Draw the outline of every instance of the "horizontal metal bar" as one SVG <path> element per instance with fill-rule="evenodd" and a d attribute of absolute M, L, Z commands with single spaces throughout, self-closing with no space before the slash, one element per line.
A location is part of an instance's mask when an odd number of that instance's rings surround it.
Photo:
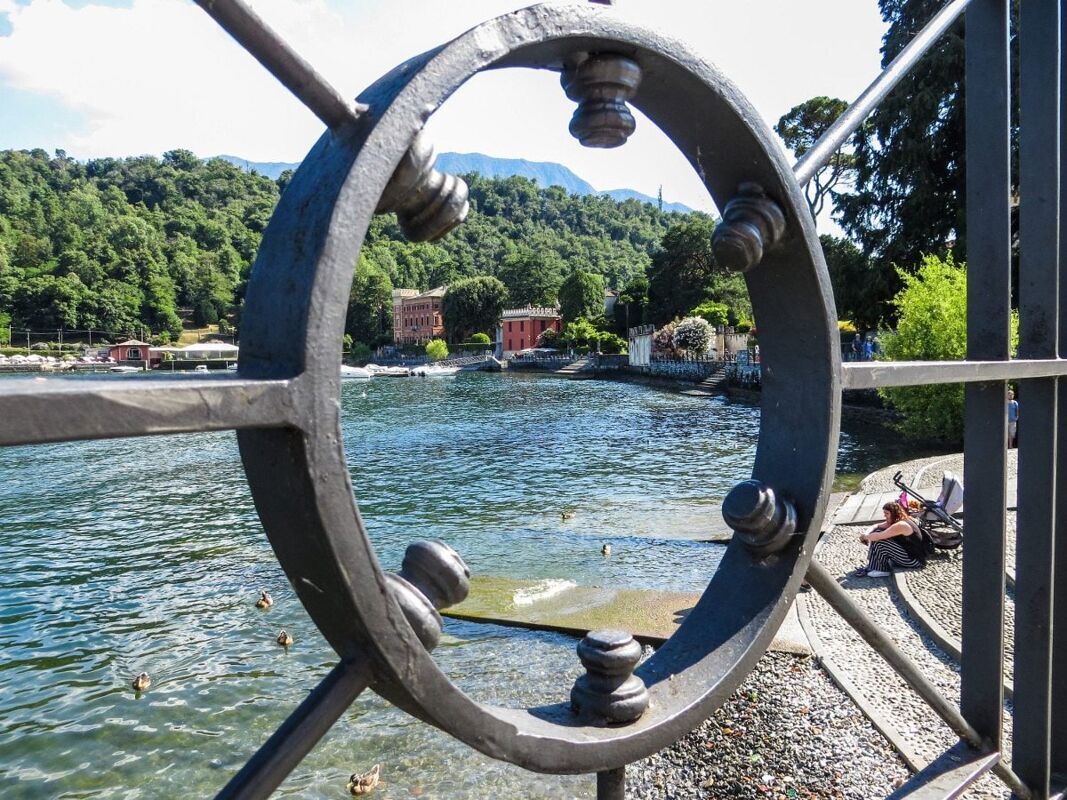
<path fill-rule="evenodd" d="M 808 582 L 845 622 L 859 634 L 961 739 L 976 750 L 986 750 L 986 744 L 978 733 L 953 705 L 949 702 L 889 637 L 854 601 L 818 561 L 814 559 L 810 562 L 806 575 Z M 999 761 L 992 769 L 1004 783 L 1021 798 L 1029 798 L 1032 794 L 1008 766 Z"/>
<path fill-rule="evenodd" d="M 1007 361 L 970 360 L 966 361 L 895 361 L 855 362 L 843 364 L 842 389 L 862 389 L 933 384 L 960 383 L 1005 380 L 1019 380 L 1043 377 L 1057 377 L 1067 375 L 1067 359 L 1050 358 L 1046 359 L 1019 359 Z"/>
<path fill-rule="evenodd" d="M 960 796 L 975 782 L 992 768 L 1002 758 L 998 751 L 983 752 L 973 749 L 963 742 L 959 742 L 932 762 L 889 796 L 886 800 L 951 800 Z"/>
<path fill-rule="evenodd" d="M 368 659 L 363 658 L 356 663 L 339 663 L 293 712 L 255 754 L 216 796 L 216 800 L 258 800 L 269 797 L 288 775 L 314 747 L 356 698 L 369 684 L 372 674 Z"/>
<path fill-rule="evenodd" d="M 250 380 L 228 375 L 215 377 L 195 378 L 160 377 L 19 379 L 0 383 L 0 445 L 12 445 L 245 428 L 278 427 L 295 424 L 296 416 L 292 401 L 291 382 L 284 380 Z"/>
<path fill-rule="evenodd" d="M 335 129 L 355 121 L 366 106 L 348 101 L 242 0 L 195 0 L 201 7 L 246 50 L 321 120 L 330 128 Z"/>
<path fill-rule="evenodd" d="M 797 182 L 802 186 L 809 182 L 818 170 L 825 166 L 833 155 L 879 103 L 926 53 L 933 46 L 944 31 L 955 22 L 969 4 L 970 0 L 954 0 L 942 8 L 838 119 L 794 165 L 794 174 Z"/>

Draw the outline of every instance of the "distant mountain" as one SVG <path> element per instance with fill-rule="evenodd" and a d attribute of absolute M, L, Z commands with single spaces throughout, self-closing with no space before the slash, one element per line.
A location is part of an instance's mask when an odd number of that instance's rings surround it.
<path fill-rule="evenodd" d="M 623 188 L 600 192 L 565 166 L 555 163 L 493 157 L 477 153 L 440 153 L 435 164 L 439 170 L 456 174 L 476 172 L 484 176 L 501 178 L 513 176 L 525 177 L 544 187 L 555 185 L 563 188 L 569 193 L 583 195 L 603 194 L 619 201 L 631 199 L 656 205 L 657 199 L 637 191 Z M 276 180 L 287 169 L 296 169 L 300 163 L 270 162 L 256 162 L 229 155 L 221 155 L 217 157 L 248 171 L 253 171 Z M 664 202 L 662 210 L 688 213 L 694 210 L 684 204 Z"/>

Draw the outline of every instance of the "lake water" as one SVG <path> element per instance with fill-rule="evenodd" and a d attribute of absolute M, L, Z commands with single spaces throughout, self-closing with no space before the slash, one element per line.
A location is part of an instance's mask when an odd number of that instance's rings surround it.
<path fill-rule="evenodd" d="M 7 798 L 138 798 L 211 796 L 335 663 L 335 657 L 295 598 L 258 524 L 231 432 L 0 449 L 0 796 Z M 442 538 L 458 550 L 476 574 L 618 586 L 700 590 L 714 572 L 723 548 L 690 538 L 714 527 L 724 493 L 750 472 L 759 425 L 758 408 L 720 398 L 693 398 L 622 383 L 562 380 L 551 376 L 463 374 L 446 379 L 383 379 L 343 384 L 344 441 L 361 510 L 383 566 L 396 570 L 406 546 L 416 538 Z M 344 797 L 348 773 L 382 762 L 381 798 L 594 797 L 592 778 L 539 776 L 489 760 L 366 692 L 282 787 L 280 796 L 315 798 Z M 450 621 L 434 658 L 476 699 L 518 706 L 560 701 L 580 671 L 572 638 Z M 890 461 L 882 442 L 872 444 L 862 432 L 843 434 L 842 470 L 855 472 Z M 128 684 L 142 669 L 152 674 L 152 688 L 138 697 Z M 272 591 L 276 606 L 264 613 L 253 606 L 260 589 Z M 287 651 L 273 642 L 283 626 L 297 639 Z M 605 541 L 613 543 L 609 559 L 598 552 Z"/>

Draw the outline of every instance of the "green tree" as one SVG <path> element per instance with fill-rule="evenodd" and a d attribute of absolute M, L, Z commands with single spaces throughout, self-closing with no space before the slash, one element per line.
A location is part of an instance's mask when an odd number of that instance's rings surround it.
<path fill-rule="evenodd" d="M 559 290 L 560 314 L 565 324 L 580 319 L 590 319 L 603 314 L 605 297 L 603 276 L 577 270 L 565 279 Z"/>
<path fill-rule="evenodd" d="M 661 325 L 686 312 L 709 297 L 716 274 L 721 271 L 715 262 L 711 247 L 711 239 L 716 223 L 705 215 L 694 215 L 689 219 L 672 226 L 663 237 L 659 250 L 654 255 L 649 273 L 648 306 L 649 323 Z"/>
<path fill-rule="evenodd" d="M 895 273 L 891 282 L 889 274 L 848 239 L 822 235 L 820 239 L 831 282 L 833 293 L 839 316 L 852 320 L 862 329 L 872 329 L 877 327 L 880 321 L 893 315 L 894 311 L 891 301 L 893 291 L 891 287 L 897 285 Z"/>
<path fill-rule="evenodd" d="M 564 263 L 558 253 L 544 246 L 536 250 L 525 246 L 521 246 L 503 260 L 498 276 L 508 288 L 511 307 L 540 306 L 550 306 L 555 305 L 562 280 Z"/>
<path fill-rule="evenodd" d="M 440 339 L 432 339 L 426 345 L 425 351 L 428 357 L 433 361 L 438 361 L 446 358 L 449 354 L 448 348 L 446 342 Z"/>
<path fill-rule="evenodd" d="M 616 318 L 617 326 L 625 333 L 630 327 L 634 327 L 644 324 L 645 310 L 648 304 L 649 281 L 647 275 L 639 274 L 630 279 L 619 295 L 616 307 Z"/>
<path fill-rule="evenodd" d="M 481 344 L 486 345 L 491 344 L 491 340 L 488 334 L 481 332 L 477 332 L 469 337 L 468 342 L 474 344 Z"/>
<path fill-rule="evenodd" d="M 451 341 L 461 341 L 474 333 L 495 329 L 508 296 L 507 289 L 499 279 L 488 275 L 459 280 L 450 286 L 442 301 L 442 314 L 445 328 Z"/>
<path fill-rule="evenodd" d="M 352 282 L 346 319 L 345 332 L 355 340 L 375 346 L 391 339 L 392 333 L 392 297 L 393 285 L 388 275 L 372 260 L 366 259 L 361 254 Z"/>
<path fill-rule="evenodd" d="M 823 96 L 817 96 L 795 106 L 779 119 L 774 128 L 787 147 L 799 158 L 806 154 L 819 139 L 848 107 L 847 103 L 840 99 Z M 827 198 L 834 199 L 840 194 L 838 187 L 845 188 L 850 181 L 855 168 L 855 156 L 844 147 L 834 153 L 828 163 L 817 171 L 805 187 L 805 195 L 813 217 L 821 213 Z"/>
<path fill-rule="evenodd" d="M 965 258 L 964 155 L 964 123 L 962 91 L 964 67 L 963 23 L 961 19 L 942 34 L 920 63 L 900 80 L 895 89 L 881 102 L 854 139 L 856 191 L 837 198 L 837 216 L 843 228 L 896 284 L 893 265 L 919 265 L 925 254 L 944 254 L 952 245 L 958 257 Z M 882 43 L 882 66 L 887 66 L 943 5 L 939 0 L 879 0 L 882 17 L 889 26 Z"/>
<path fill-rule="evenodd" d="M 943 259 L 936 256 L 926 256 L 914 274 L 904 270 L 898 271 L 903 287 L 893 300 L 898 318 L 896 333 L 883 337 L 882 351 L 889 360 L 963 360 L 966 354 L 966 265 L 955 263 L 950 255 Z M 902 413 L 901 431 L 910 438 L 943 440 L 954 443 L 962 440 L 964 392 L 961 384 L 884 388 L 879 392 Z M 1012 325 L 1013 351 L 1017 338 L 1017 319 L 1013 314 Z"/>

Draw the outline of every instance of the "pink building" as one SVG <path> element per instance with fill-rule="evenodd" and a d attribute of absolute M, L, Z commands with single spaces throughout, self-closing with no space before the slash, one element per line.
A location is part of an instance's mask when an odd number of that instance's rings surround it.
<path fill-rule="evenodd" d="M 148 361 L 150 357 L 150 344 L 138 340 L 130 339 L 109 347 L 108 352 L 108 356 L 116 362 L 138 362 L 143 363 Z"/>
<path fill-rule="evenodd" d="M 543 332 L 550 329 L 559 332 L 562 326 L 561 318 L 558 309 L 553 307 L 527 307 L 519 309 L 507 309 L 502 312 L 501 321 L 504 358 L 522 350 L 539 346 L 538 339 Z"/>

